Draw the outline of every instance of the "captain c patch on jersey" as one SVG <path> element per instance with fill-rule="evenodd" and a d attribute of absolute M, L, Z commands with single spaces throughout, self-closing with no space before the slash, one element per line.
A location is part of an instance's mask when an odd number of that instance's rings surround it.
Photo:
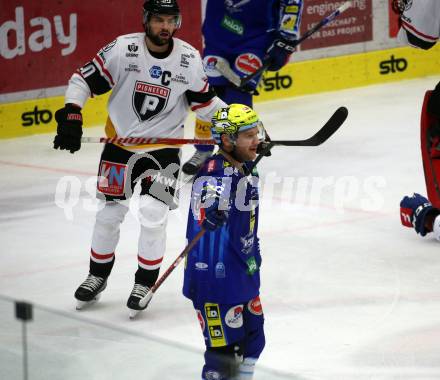
<path fill-rule="evenodd" d="M 141 122 L 152 119 L 166 107 L 171 90 L 169 88 L 162 86 L 139 81 L 136 81 L 133 96 L 133 107 L 137 116 Z"/>

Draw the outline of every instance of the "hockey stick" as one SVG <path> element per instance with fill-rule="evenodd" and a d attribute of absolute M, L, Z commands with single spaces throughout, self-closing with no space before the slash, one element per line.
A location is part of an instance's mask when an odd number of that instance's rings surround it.
<path fill-rule="evenodd" d="M 249 169 L 247 170 L 251 171 L 266 154 L 276 145 L 281 146 L 316 146 L 320 145 L 330 138 L 339 128 L 345 121 L 348 115 L 348 110 L 345 106 L 341 106 L 336 110 L 330 118 L 319 131 L 309 138 L 304 140 L 274 140 L 268 141 L 267 145 L 253 162 Z"/>
<path fill-rule="evenodd" d="M 149 137 L 151 138 L 135 137 L 116 137 L 112 138 L 102 137 L 82 137 L 81 140 L 82 143 L 109 143 L 124 144 L 122 143 L 138 145 L 139 144 L 156 144 L 179 145 L 189 144 L 206 145 L 214 145 L 216 144 L 214 140 L 193 139 L 177 138 Z"/>
<path fill-rule="evenodd" d="M 139 301 L 139 306 L 143 308 L 142 310 L 130 310 L 130 319 L 132 319 L 141 311 L 147 307 L 151 300 L 154 294 L 161 285 L 169 276 L 179 264 L 183 260 L 204 234 L 206 230 L 202 228 L 198 233 L 184 249 L 178 256 L 170 266 L 162 275 L 157 281 L 154 286 L 152 286 L 148 293 Z"/>
<path fill-rule="evenodd" d="M 238 87 L 241 88 L 253 79 L 258 76 L 262 73 L 267 70 L 271 63 L 271 60 L 265 60 L 262 66 L 250 75 L 243 77 L 241 77 L 233 71 L 229 65 L 226 61 L 221 60 L 216 62 L 216 67 L 222 74 L 225 78 Z M 342 13 L 346 10 L 352 6 L 352 1 L 346 1 L 345 3 L 310 29 L 302 36 L 297 40 L 292 42 L 291 47 L 294 48 L 320 29 L 332 21 Z"/>
<path fill-rule="evenodd" d="M 349 111 L 344 107 L 339 107 L 322 128 L 313 136 L 304 140 L 272 140 L 270 144 L 284 146 L 316 146 L 321 144 L 324 142 L 340 127 L 347 117 Z M 167 144 L 171 145 L 175 144 L 179 145 L 186 144 L 215 145 L 216 144 L 214 140 L 167 138 L 134 138 L 130 137 L 124 138 L 88 137 L 82 137 L 80 142 L 87 143 L 120 143 L 143 144 Z"/>

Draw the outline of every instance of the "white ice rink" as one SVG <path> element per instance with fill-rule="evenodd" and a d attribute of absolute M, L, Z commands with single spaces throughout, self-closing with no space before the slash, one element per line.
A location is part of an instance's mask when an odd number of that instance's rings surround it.
<path fill-rule="evenodd" d="M 266 347 L 257 366 L 255 379 L 270 379 L 263 369 L 278 371 L 297 380 L 328 379 L 440 379 L 440 243 L 429 237 L 423 239 L 400 225 L 399 204 L 402 197 L 415 191 L 426 195 L 420 152 L 420 111 L 425 91 L 434 87 L 440 76 L 256 104 L 256 109 L 273 139 L 302 139 L 313 135 L 340 105 L 349 109 L 349 118 L 336 134 L 320 147 L 274 147 L 272 156 L 263 160 L 259 166 L 262 183 L 260 230 L 263 260 L 261 297 L 266 319 Z M 196 361 L 186 363 L 198 375 L 202 361 L 203 338 L 191 303 L 181 295 L 182 265 L 162 285 L 146 312 L 133 322 L 129 320 L 125 303 L 133 285 L 136 266 L 138 223 L 129 213 L 122 227 L 115 265 L 106 290 L 98 304 L 80 312 L 75 311 L 74 291 L 87 275 L 91 235 L 94 222 L 93 198 L 86 189 L 86 183 L 93 185 L 101 149 L 100 144 L 89 144 L 73 155 L 52 149 L 52 134 L 0 141 L 0 294 L 17 299 L 23 299 L 67 313 L 107 323 L 145 335 L 161 338 L 196 351 Z M 178 361 L 173 349 L 158 345 L 156 353 L 164 362 L 160 375 L 148 373 L 149 357 L 134 357 L 145 340 L 118 348 L 103 360 L 109 365 L 119 356 L 126 357 L 127 365 L 123 375 L 105 373 L 105 368 L 89 372 L 83 379 L 169 379 L 188 378 L 169 374 Z M 85 324 L 77 331 L 57 325 L 56 318 L 48 317 L 45 332 L 40 332 L 40 340 L 75 336 L 80 339 L 72 355 L 78 355 L 88 347 L 93 351 L 125 340 L 117 333 L 91 339 Z M 166 255 L 161 271 L 166 269 L 183 248 L 189 189 L 188 185 L 183 192 L 180 210 L 170 212 Z M 56 187 L 66 175 L 82 190 L 78 201 L 71 209 L 57 207 L 55 200 Z M 13 334 L 0 327 L 0 354 Z M 39 353 L 40 357 L 67 349 L 48 344 Z M 72 372 L 91 365 L 84 356 Z M 85 129 L 85 135 L 100 135 L 103 128 Z M 192 134 L 192 118 L 187 121 L 186 135 Z M 141 362 L 147 364 L 140 377 L 136 367 Z M 191 147 L 184 147 L 184 159 L 192 153 Z M 75 378 L 60 374 L 60 379 Z M 0 313 L 12 312 L 3 307 Z"/>

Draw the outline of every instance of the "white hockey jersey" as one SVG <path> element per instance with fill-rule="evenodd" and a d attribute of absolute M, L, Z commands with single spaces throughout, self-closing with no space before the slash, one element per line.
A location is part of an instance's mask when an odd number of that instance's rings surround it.
<path fill-rule="evenodd" d="M 109 137 L 148 137 L 183 137 L 183 124 L 191 107 L 202 119 L 209 120 L 217 109 L 226 105 L 209 87 L 199 52 L 189 44 L 177 38 L 173 38 L 173 49 L 166 58 L 157 58 L 151 55 L 146 45 L 144 32 L 121 36 L 101 49 L 94 58 L 75 73 L 69 81 L 65 102 L 77 104 L 82 107 L 91 94 L 99 95 L 112 90 L 107 106 L 110 122 L 106 124 Z M 110 131 L 114 127 L 114 134 Z"/>
<path fill-rule="evenodd" d="M 404 42 L 410 44 L 411 46 L 428 49 L 436 43 L 440 36 L 440 0 L 415 0 L 413 1 L 406 1 L 404 10 L 401 16 L 401 20 L 402 26 L 399 32 L 399 39 Z"/>

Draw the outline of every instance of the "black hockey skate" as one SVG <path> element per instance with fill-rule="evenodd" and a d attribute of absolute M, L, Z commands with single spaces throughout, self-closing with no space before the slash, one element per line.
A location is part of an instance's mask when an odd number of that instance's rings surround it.
<path fill-rule="evenodd" d="M 196 150 L 196 151 L 193 155 L 182 167 L 182 171 L 187 175 L 188 175 L 192 176 L 196 174 L 202 165 L 213 153 L 214 152 L 210 151 L 205 152 Z"/>
<path fill-rule="evenodd" d="M 149 287 L 138 283 L 135 283 L 131 293 L 127 301 L 127 307 L 130 309 L 129 314 L 130 319 L 132 319 L 141 311 L 145 309 L 148 305 L 151 298 L 149 295 L 152 294 Z"/>
<path fill-rule="evenodd" d="M 85 306 L 89 304 L 99 300 L 102 291 L 106 288 L 107 284 L 107 278 L 99 277 L 93 275 L 89 273 L 85 281 L 79 286 L 74 295 L 77 300 L 77 304 L 76 309 L 81 310 Z"/>

